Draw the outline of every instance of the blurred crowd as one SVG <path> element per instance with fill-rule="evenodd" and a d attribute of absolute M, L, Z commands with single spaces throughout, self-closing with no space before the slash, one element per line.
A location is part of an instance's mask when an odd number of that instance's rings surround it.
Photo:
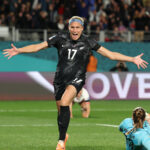
<path fill-rule="evenodd" d="M 10 27 L 15 26 L 16 28 L 27 29 L 47 29 L 64 30 L 67 28 L 68 18 L 75 15 L 82 16 L 85 20 L 85 30 L 88 30 L 98 32 L 104 30 L 110 30 L 119 33 L 129 30 L 134 31 L 138 31 L 136 37 L 139 38 L 141 37 L 143 33 L 142 31 L 150 32 L 150 0 L 0 0 L 0 26 L 8 26 Z"/>

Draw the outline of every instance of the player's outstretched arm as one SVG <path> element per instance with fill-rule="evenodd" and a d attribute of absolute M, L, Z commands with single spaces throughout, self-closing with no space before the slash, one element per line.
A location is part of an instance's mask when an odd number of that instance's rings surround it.
<path fill-rule="evenodd" d="M 139 70 L 141 66 L 143 69 L 147 68 L 148 62 L 147 62 L 141 58 L 144 54 L 145 53 L 141 53 L 141 54 L 133 58 L 133 63 L 137 65 L 137 66 Z"/>
<path fill-rule="evenodd" d="M 40 50 L 48 47 L 48 45 L 47 41 L 37 44 L 35 44 L 27 46 L 20 48 L 16 48 L 12 43 L 11 46 L 12 48 L 11 49 L 7 49 L 3 50 L 4 52 L 3 53 L 5 57 L 9 57 L 7 58 L 9 59 L 14 56 L 19 54 L 20 53 L 27 53 L 36 52 Z"/>
<path fill-rule="evenodd" d="M 107 57 L 112 60 L 124 61 L 131 62 L 137 65 L 137 66 L 139 70 L 141 66 L 143 69 L 147 68 L 148 62 L 147 62 L 141 58 L 144 54 L 143 53 L 135 57 L 132 57 L 121 54 L 117 52 L 113 52 L 101 46 L 98 50 L 97 52 L 106 57 Z"/>

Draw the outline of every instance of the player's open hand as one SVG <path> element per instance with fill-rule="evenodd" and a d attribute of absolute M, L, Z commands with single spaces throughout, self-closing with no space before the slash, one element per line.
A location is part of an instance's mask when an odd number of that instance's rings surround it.
<path fill-rule="evenodd" d="M 7 49 L 3 50 L 4 52 L 3 53 L 6 58 L 7 56 L 9 60 L 11 57 L 16 55 L 20 53 L 19 52 L 17 48 L 12 44 L 11 45 L 12 48 L 11 49 Z"/>
<path fill-rule="evenodd" d="M 148 62 L 144 61 L 141 57 L 145 54 L 142 53 L 141 54 L 135 57 L 134 56 L 133 63 L 135 63 L 137 66 L 139 70 L 141 66 L 143 69 L 147 68 Z"/>

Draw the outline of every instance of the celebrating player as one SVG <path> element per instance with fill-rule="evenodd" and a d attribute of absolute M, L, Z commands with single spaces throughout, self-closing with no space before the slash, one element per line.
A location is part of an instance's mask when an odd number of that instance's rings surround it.
<path fill-rule="evenodd" d="M 81 17 L 75 16 L 70 18 L 68 27 L 69 31 L 68 33 L 59 33 L 49 38 L 48 40 L 41 43 L 27 46 L 21 48 L 17 48 L 12 44 L 12 49 L 4 49 L 4 53 L 9 59 L 13 56 L 22 53 L 27 53 L 36 52 L 42 49 L 53 46 L 57 48 L 58 52 L 58 58 L 59 60 L 57 65 L 57 69 L 55 74 L 54 83 L 55 94 L 56 102 L 58 110 L 58 120 L 59 138 L 56 150 L 65 150 L 65 146 L 66 140 L 68 136 L 66 133 L 69 125 L 70 117 L 70 111 L 69 106 L 72 102 L 74 98 L 82 88 L 85 82 L 86 74 L 86 70 L 90 55 L 92 50 L 93 50 L 102 55 L 112 60 L 116 60 L 125 61 L 131 62 L 137 65 L 138 68 L 143 67 L 141 68 L 146 68 L 148 63 L 142 59 L 143 53 L 135 57 L 131 57 L 115 52 L 110 51 L 102 46 L 96 41 L 83 34 L 84 26 L 84 21 Z"/>
<path fill-rule="evenodd" d="M 146 113 L 144 109 L 140 107 L 138 107 L 133 110 L 132 118 L 127 118 L 121 122 L 120 127 L 119 125 L 119 130 L 125 135 L 126 139 L 126 150 L 133 150 L 137 149 L 144 150 L 150 150 L 150 126 L 147 120 L 145 122 L 146 117 Z M 149 115 L 148 113 L 147 115 Z"/>
<path fill-rule="evenodd" d="M 73 100 L 73 101 L 70 106 L 70 114 L 71 118 L 73 118 L 72 107 L 72 106 L 74 103 L 78 103 L 81 107 L 82 117 L 84 118 L 88 118 L 90 114 L 90 101 L 88 91 L 84 88 L 82 88 L 78 94 Z"/>

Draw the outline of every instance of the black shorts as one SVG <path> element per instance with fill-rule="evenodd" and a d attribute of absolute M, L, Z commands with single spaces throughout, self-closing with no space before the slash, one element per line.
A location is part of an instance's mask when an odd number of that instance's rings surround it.
<path fill-rule="evenodd" d="M 64 93 L 66 88 L 68 85 L 72 85 L 76 88 L 77 92 L 78 93 L 82 88 L 85 83 L 85 79 L 79 78 L 75 78 L 75 79 L 65 82 L 61 81 L 63 82 L 58 82 L 56 81 L 58 80 L 54 81 L 55 97 L 56 101 L 61 100 L 61 98 L 63 94 Z"/>

